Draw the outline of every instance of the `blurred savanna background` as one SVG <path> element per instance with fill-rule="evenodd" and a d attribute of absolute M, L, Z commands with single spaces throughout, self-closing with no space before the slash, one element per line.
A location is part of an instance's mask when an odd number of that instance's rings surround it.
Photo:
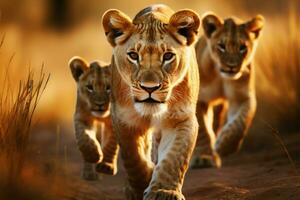
<path fill-rule="evenodd" d="M 266 20 L 255 58 L 258 107 L 257 113 L 241 152 L 226 159 L 222 170 L 208 169 L 189 171 L 185 182 L 184 191 L 188 199 L 299 199 L 300 177 L 298 173 L 300 161 L 300 122 L 300 51 L 300 1 L 294 0 L 251 1 L 241 0 L 208 0 L 146 1 L 130 0 L 125 1 L 83 0 L 0 0 L 0 141 L 0 200 L 19 199 L 123 199 L 122 189 L 125 175 L 120 163 L 120 173 L 114 177 L 100 175 L 98 181 L 88 182 L 80 179 L 81 158 L 75 142 L 72 119 L 75 106 L 76 86 L 67 63 L 72 56 L 82 56 L 89 61 L 96 60 L 110 61 L 111 48 L 106 40 L 101 23 L 101 17 L 107 9 L 116 8 L 133 17 L 138 11 L 151 4 L 163 3 L 176 10 L 186 8 L 192 9 L 201 15 L 210 10 L 224 18 L 235 16 L 247 21 L 258 14 L 262 14 Z"/>

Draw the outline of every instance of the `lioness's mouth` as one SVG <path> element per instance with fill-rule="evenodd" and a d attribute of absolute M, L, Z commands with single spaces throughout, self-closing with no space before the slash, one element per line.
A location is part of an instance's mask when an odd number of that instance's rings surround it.
<path fill-rule="evenodd" d="M 163 103 L 165 102 L 154 100 L 153 98 L 149 97 L 149 98 L 142 100 L 135 99 L 135 102 L 138 103 Z"/>

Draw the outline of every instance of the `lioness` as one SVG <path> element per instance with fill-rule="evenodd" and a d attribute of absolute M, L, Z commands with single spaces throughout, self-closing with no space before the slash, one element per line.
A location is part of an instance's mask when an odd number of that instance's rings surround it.
<path fill-rule="evenodd" d="M 119 10 L 108 10 L 103 16 L 102 21 L 107 39 L 113 48 L 113 54 L 111 63 L 112 69 L 112 115 L 114 128 L 121 148 L 121 153 L 128 176 L 128 184 L 126 188 L 126 199 L 162 200 L 173 199 L 179 200 L 183 199 L 182 190 L 183 181 L 196 140 L 198 129 L 198 122 L 195 114 L 199 88 L 199 76 L 193 43 L 197 40 L 197 35 L 200 23 L 200 19 L 196 13 L 190 10 L 181 10 L 174 13 L 169 7 L 162 5 L 155 5 L 146 8 L 139 12 L 133 20 Z M 157 162 L 156 166 L 151 160 L 151 146 L 152 132 L 156 133 L 155 140 L 159 141 Z"/>

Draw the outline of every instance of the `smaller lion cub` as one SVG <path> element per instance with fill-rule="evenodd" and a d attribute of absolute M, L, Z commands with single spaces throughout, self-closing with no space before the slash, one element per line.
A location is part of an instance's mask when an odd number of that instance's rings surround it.
<path fill-rule="evenodd" d="M 84 160 L 84 164 L 82 172 L 82 177 L 87 180 L 93 180 L 97 179 L 97 172 L 113 175 L 117 174 L 117 157 L 119 148 L 112 130 L 112 125 L 110 113 L 110 86 L 111 74 L 110 65 L 104 64 L 96 61 L 89 64 L 86 61 L 79 57 L 74 57 L 70 60 L 69 64 L 73 77 L 77 84 L 77 95 L 76 110 L 74 116 L 75 133 L 78 147 L 82 154 Z M 95 163 L 96 165 L 96 172 L 95 169 Z"/>

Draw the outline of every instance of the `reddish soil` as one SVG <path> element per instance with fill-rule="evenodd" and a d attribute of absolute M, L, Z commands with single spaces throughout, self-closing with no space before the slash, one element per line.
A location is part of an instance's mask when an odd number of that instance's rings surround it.
<path fill-rule="evenodd" d="M 272 145 L 261 146 L 259 150 L 255 147 L 255 150 L 248 149 L 246 144 L 242 151 L 229 157 L 224 160 L 222 169 L 207 169 L 189 170 L 186 176 L 183 189 L 183 192 L 187 200 L 300 200 L 300 176 L 297 176 L 296 172 L 283 151 L 275 141 L 269 138 L 269 141 L 263 141 L 257 142 L 257 144 L 272 143 Z M 120 161 L 120 170 L 116 176 L 101 175 L 98 181 L 85 181 L 80 178 L 81 157 L 72 138 L 60 140 L 61 144 L 67 144 L 67 148 L 63 148 L 65 153 L 63 164 L 65 175 L 59 178 L 62 182 L 57 181 L 52 183 L 58 184 L 59 190 L 54 199 L 71 200 L 124 200 L 123 189 L 125 173 Z M 299 172 L 300 160 L 300 134 L 285 136 L 285 143 L 290 152 Z M 47 171 L 51 171 L 51 165 L 44 164 Z M 43 160 L 49 160 L 47 157 L 43 156 Z M 45 153 L 40 152 L 41 156 Z"/>
<path fill-rule="evenodd" d="M 231 156 L 224 160 L 224 166 L 220 169 L 207 169 L 189 170 L 186 176 L 184 185 L 183 192 L 187 200 L 279 200 L 300 200 L 300 177 L 296 175 L 294 169 L 281 149 L 277 145 L 257 152 L 242 152 Z M 125 174 L 123 169 L 114 177 L 102 175 L 98 181 L 85 181 L 80 179 L 79 174 L 80 162 L 74 163 L 70 175 L 69 184 L 70 190 L 64 195 L 64 199 L 105 200 L 119 200 L 124 199 L 122 190 L 124 183 Z M 294 135 L 289 138 L 287 146 L 295 160 L 295 164 L 299 164 L 300 146 L 298 145 L 300 140 L 299 135 Z"/>

